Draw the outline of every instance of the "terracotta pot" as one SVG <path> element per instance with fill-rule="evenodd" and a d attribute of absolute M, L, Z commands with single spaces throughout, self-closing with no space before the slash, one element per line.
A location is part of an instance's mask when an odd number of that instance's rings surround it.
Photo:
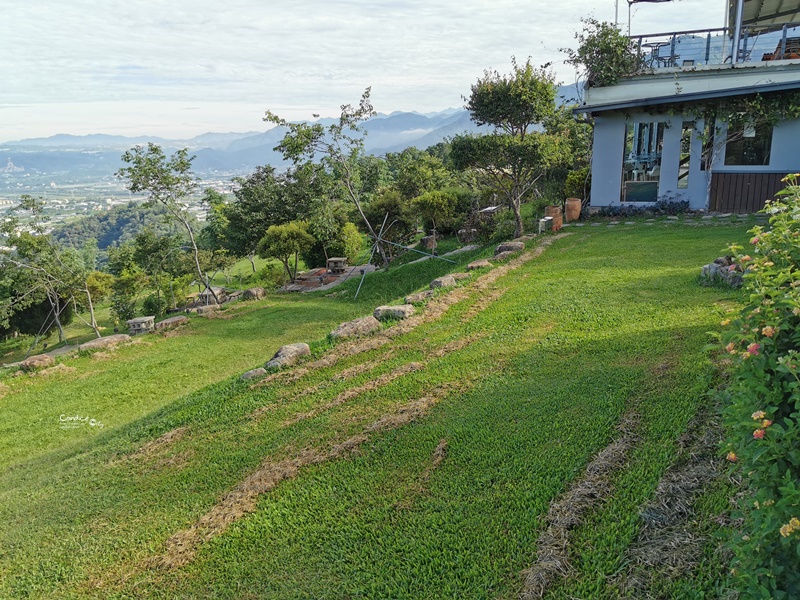
<path fill-rule="evenodd" d="M 582 200 L 578 198 L 568 198 L 566 201 L 566 218 L 568 222 L 576 221 L 579 220 L 582 207 Z"/>
<path fill-rule="evenodd" d="M 546 206 L 545 209 L 545 216 L 548 217 L 548 216 L 553 218 L 552 231 L 557 231 L 561 229 L 563 225 L 562 211 L 560 206 Z"/>

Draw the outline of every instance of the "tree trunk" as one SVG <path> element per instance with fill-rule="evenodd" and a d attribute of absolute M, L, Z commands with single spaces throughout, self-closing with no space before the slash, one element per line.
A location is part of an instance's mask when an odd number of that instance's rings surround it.
<path fill-rule="evenodd" d="M 189 236 L 193 252 L 193 255 L 197 272 L 199 276 L 200 281 L 204 282 L 206 289 L 203 291 L 209 291 L 214 299 L 216 304 L 219 304 L 219 300 L 210 285 L 207 276 L 205 277 L 199 262 L 199 252 L 191 226 L 187 218 L 182 218 L 181 220 Z"/>
<path fill-rule="evenodd" d="M 250 262 L 252 268 L 252 272 L 256 274 L 256 268 L 254 259 L 255 257 L 255 252 L 254 252 L 247 254 L 247 257 Z"/>
<path fill-rule="evenodd" d="M 56 323 L 59 335 L 59 343 L 63 343 L 66 338 L 60 319 L 60 314 L 61 310 L 58 295 L 50 290 L 47 291 L 48 299 L 54 312 L 54 319 Z"/>
<path fill-rule="evenodd" d="M 511 205 L 515 220 L 515 230 L 514 237 L 517 238 L 523 235 L 523 223 L 521 214 L 520 199 L 517 195 L 517 197 L 512 198 Z"/>
<path fill-rule="evenodd" d="M 98 338 L 102 337 L 96 322 L 92 299 L 91 294 L 87 286 L 85 290 L 87 297 L 90 314 L 90 325 L 94 331 Z"/>

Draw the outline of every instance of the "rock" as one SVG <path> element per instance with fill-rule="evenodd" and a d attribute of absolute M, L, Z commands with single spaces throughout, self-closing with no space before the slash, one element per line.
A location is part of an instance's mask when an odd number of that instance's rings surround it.
<path fill-rule="evenodd" d="M 518 241 L 514 241 L 510 242 L 505 242 L 498 245 L 495 250 L 495 255 L 497 255 L 506 252 L 519 252 L 524 250 L 525 246 L 524 242 Z"/>
<path fill-rule="evenodd" d="M 269 361 L 265 365 L 267 369 L 274 368 L 278 368 L 293 365 L 303 356 L 310 355 L 310 348 L 308 344 L 304 343 L 296 343 L 282 346 Z"/>
<path fill-rule="evenodd" d="M 435 293 L 431 290 L 427 290 L 417 293 L 411 294 L 405 297 L 404 302 L 408 304 L 417 304 L 422 303 L 431 298 Z"/>
<path fill-rule="evenodd" d="M 248 371 L 244 373 L 241 377 L 242 380 L 248 380 L 265 376 L 267 374 L 267 370 L 262 367 Z"/>
<path fill-rule="evenodd" d="M 29 357 L 18 364 L 23 371 L 30 372 L 51 367 L 55 364 L 55 360 L 50 356 L 46 354 L 40 354 Z"/>
<path fill-rule="evenodd" d="M 495 255 L 492 259 L 492 260 L 496 260 L 501 261 L 506 260 L 512 257 L 516 254 L 518 254 L 516 252 L 506 251 Z"/>
<path fill-rule="evenodd" d="M 733 256 L 722 256 L 724 257 L 719 257 L 712 262 L 722 267 L 727 267 L 733 264 Z"/>
<path fill-rule="evenodd" d="M 373 316 L 380 321 L 388 319 L 404 319 L 413 315 L 415 311 L 414 306 L 410 303 L 408 304 L 389 306 L 380 306 L 375 309 Z"/>
<path fill-rule="evenodd" d="M 189 321 L 188 317 L 181 315 L 171 317 L 161 321 L 155 325 L 155 329 L 158 330 L 167 329 L 179 326 L 188 323 Z"/>
<path fill-rule="evenodd" d="M 433 280 L 430 284 L 430 288 L 432 289 L 448 287 L 452 287 L 457 283 L 454 277 L 450 275 L 447 275 Z"/>
<path fill-rule="evenodd" d="M 474 270 L 487 267 L 492 267 L 492 264 L 488 260 L 484 259 L 480 259 L 472 262 L 467 265 L 467 270 Z"/>
<path fill-rule="evenodd" d="M 449 275 L 455 279 L 455 281 L 460 281 L 471 278 L 471 274 L 462 272 L 463 273 L 452 273 Z"/>
<path fill-rule="evenodd" d="M 203 315 L 207 316 L 211 315 L 219 310 L 219 305 L 211 304 L 212 305 L 201 306 L 197 307 L 196 312 L 199 315 L 203 316 Z"/>
<path fill-rule="evenodd" d="M 679 217 L 675 216 L 667 216 L 665 220 L 672 221 L 678 221 L 679 219 Z"/>
<path fill-rule="evenodd" d="M 514 242 L 523 242 L 531 240 L 537 238 L 536 234 L 526 234 L 514 239 Z"/>
<path fill-rule="evenodd" d="M 421 242 L 422 246 L 426 249 L 431 250 L 435 249 L 436 245 L 436 237 L 432 235 L 421 238 Z"/>
<path fill-rule="evenodd" d="M 464 244 L 474 241 L 478 237 L 478 233 L 477 229 L 473 228 L 466 228 L 458 230 L 457 237 L 460 242 Z"/>
<path fill-rule="evenodd" d="M 92 340 L 91 340 L 79 346 L 79 351 L 100 350 L 112 348 L 120 344 L 130 342 L 132 338 L 126 334 L 116 334 Z"/>
<path fill-rule="evenodd" d="M 257 300 L 265 297 L 266 293 L 265 289 L 261 287 L 255 287 L 245 290 L 242 294 L 242 300 Z"/>
<path fill-rule="evenodd" d="M 335 339 L 344 339 L 369 334 L 381 328 L 380 322 L 373 316 L 368 316 L 343 323 L 331 332 L 330 336 Z"/>

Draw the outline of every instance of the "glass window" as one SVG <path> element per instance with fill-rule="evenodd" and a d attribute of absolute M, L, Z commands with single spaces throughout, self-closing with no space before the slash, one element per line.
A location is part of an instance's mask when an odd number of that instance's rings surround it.
<path fill-rule="evenodd" d="M 691 151 L 691 145 L 694 128 L 694 123 L 686 121 L 682 123 L 679 168 L 677 187 L 679 189 L 687 189 L 690 169 Z"/>
<path fill-rule="evenodd" d="M 726 145 L 725 165 L 744 166 L 769 165 L 773 126 L 766 124 L 759 125 L 745 124 L 742 126 L 729 129 Z"/>
<path fill-rule="evenodd" d="M 637 123 L 628 123 L 626 127 L 622 179 L 621 202 L 655 202 L 657 198 L 661 166 L 661 157 L 664 133 L 666 126 L 666 122 L 641 122 Z"/>

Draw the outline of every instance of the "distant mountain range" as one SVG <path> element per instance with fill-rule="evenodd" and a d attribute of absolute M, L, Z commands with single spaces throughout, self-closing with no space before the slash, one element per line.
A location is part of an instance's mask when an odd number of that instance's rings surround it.
<path fill-rule="evenodd" d="M 15 166 L 24 168 L 24 173 L 63 173 L 109 175 L 121 167 L 121 154 L 131 147 L 152 142 L 161 145 L 167 152 L 186 147 L 196 156 L 193 166 L 198 173 L 249 171 L 260 165 L 282 166 L 284 162 L 280 154 L 273 149 L 285 135 L 285 129 L 276 127 L 262 132 L 253 131 L 240 133 L 207 133 L 188 139 L 168 139 L 152 136 L 131 137 L 101 134 L 78 136 L 65 134 L 0 143 L 0 162 L 12 161 Z M 366 152 L 376 155 L 397 152 L 412 146 L 424 149 L 457 134 L 484 131 L 472 122 L 467 111 L 463 109 L 449 109 L 435 113 L 397 112 L 378 115 L 364 123 L 368 134 L 365 139 Z M 560 95 L 568 98 L 574 95 L 573 85 L 560 90 Z M 320 123 L 328 125 L 336 119 L 320 119 Z"/>

